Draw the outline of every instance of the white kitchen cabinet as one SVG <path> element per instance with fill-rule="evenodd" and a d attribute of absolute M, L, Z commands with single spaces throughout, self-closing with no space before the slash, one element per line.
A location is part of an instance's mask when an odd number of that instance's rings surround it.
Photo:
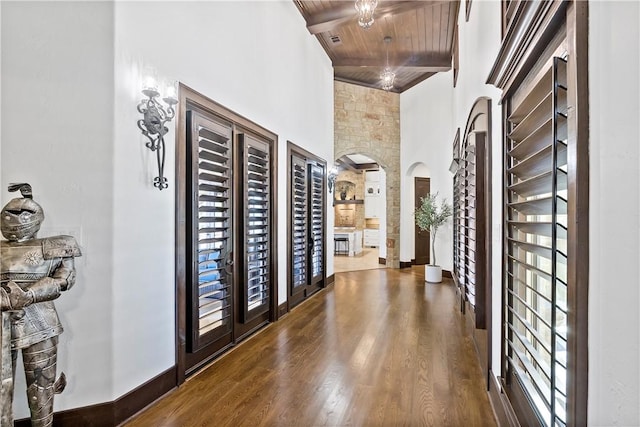
<path fill-rule="evenodd" d="M 382 198 L 377 196 L 365 196 L 364 204 L 365 218 L 380 218 L 383 204 Z"/>
<path fill-rule="evenodd" d="M 364 246 L 369 247 L 378 247 L 379 245 L 379 230 L 377 229 L 364 229 L 363 238 L 364 242 Z"/>

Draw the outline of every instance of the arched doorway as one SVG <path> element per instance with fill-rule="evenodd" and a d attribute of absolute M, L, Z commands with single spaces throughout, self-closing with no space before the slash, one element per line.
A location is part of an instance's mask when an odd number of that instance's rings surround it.
<path fill-rule="evenodd" d="M 386 267 L 386 227 L 387 223 L 386 212 L 386 174 L 383 168 L 372 158 L 362 154 L 356 153 L 342 156 L 335 161 L 338 172 L 333 198 L 334 214 L 334 269 L 336 273 L 342 272 Z"/>
<path fill-rule="evenodd" d="M 422 265 L 430 263 L 430 236 L 428 232 L 422 232 L 415 224 L 412 209 L 407 209 L 403 213 L 404 219 L 404 223 L 407 227 L 407 232 L 404 236 L 407 243 L 408 252 L 403 255 L 407 260 L 410 259 L 409 265 Z M 430 182 L 431 174 L 425 163 L 421 162 L 415 162 L 408 167 L 405 173 L 405 185 L 410 187 L 406 192 L 408 199 L 404 206 L 411 206 L 415 208 L 420 204 L 421 198 L 430 193 Z M 403 267 L 408 265 L 403 263 Z"/>

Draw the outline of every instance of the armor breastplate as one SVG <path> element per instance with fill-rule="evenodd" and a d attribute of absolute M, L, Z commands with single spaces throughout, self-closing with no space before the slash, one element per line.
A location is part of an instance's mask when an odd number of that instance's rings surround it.
<path fill-rule="evenodd" d="M 33 239 L 23 242 L 12 242 L 4 241 L 0 242 L 0 281 L 2 285 L 12 280 L 25 291 L 30 284 L 46 277 L 50 277 L 55 270 L 62 262 L 62 256 L 66 255 L 60 244 L 56 246 L 57 251 L 51 251 L 51 242 L 59 242 L 59 240 L 48 238 L 50 239 Z M 57 314 L 53 301 L 46 301 L 33 304 L 12 313 L 12 337 L 11 344 L 12 350 L 20 349 L 60 334 L 63 330 Z M 73 239 L 73 245 L 77 250 L 77 245 Z M 72 250 L 67 256 L 75 255 Z"/>

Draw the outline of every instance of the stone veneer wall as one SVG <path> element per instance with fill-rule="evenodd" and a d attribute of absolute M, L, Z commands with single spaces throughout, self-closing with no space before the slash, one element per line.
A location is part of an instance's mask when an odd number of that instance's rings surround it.
<path fill-rule="evenodd" d="M 349 154 L 362 154 L 374 159 L 386 172 L 386 216 L 387 228 L 386 249 L 386 266 L 399 269 L 400 235 L 400 98 L 399 94 L 372 89 L 336 81 L 334 85 L 334 154 L 336 159 Z"/>

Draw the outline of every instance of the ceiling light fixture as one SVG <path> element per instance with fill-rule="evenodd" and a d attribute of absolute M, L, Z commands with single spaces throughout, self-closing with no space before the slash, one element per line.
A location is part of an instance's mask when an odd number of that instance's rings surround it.
<path fill-rule="evenodd" d="M 387 36 L 383 39 L 386 46 L 386 66 L 380 75 L 381 81 L 381 86 L 383 90 L 387 91 L 392 90 L 394 86 L 395 74 L 389 66 L 388 53 L 388 44 L 391 42 L 392 38 Z"/>
<path fill-rule="evenodd" d="M 378 2 L 377 0 L 355 0 L 355 8 L 357 12 L 358 16 L 358 23 L 364 30 L 369 29 L 373 25 L 374 21 L 373 15 Z"/>

